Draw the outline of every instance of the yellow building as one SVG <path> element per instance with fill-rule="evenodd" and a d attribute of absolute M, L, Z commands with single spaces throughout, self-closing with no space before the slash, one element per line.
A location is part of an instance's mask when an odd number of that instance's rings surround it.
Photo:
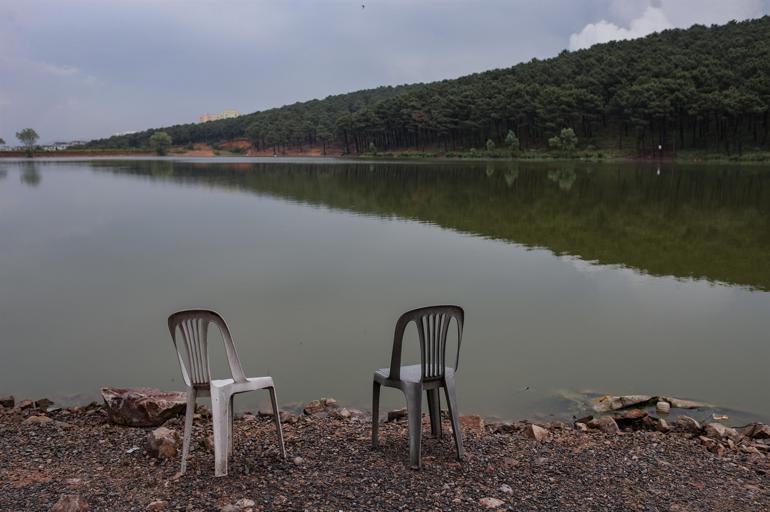
<path fill-rule="evenodd" d="M 199 122 L 202 123 L 219 120 L 235 118 L 240 116 L 239 112 L 233 109 L 227 109 L 222 112 L 215 114 L 204 114 L 199 117 Z"/>

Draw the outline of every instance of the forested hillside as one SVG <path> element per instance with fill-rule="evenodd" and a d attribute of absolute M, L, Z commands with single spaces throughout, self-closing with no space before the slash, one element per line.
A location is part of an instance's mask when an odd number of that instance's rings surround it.
<path fill-rule="evenodd" d="M 534 60 L 511 67 L 433 83 L 366 90 L 272 109 L 228 120 L 163 128 L 177 145 L 201 142 L 214 143 L 246 136 L 257 150 L 273 149 L 277 152 L 308 145 L 333 146 L 344 153 L 361 153 L 375 148 L 379 150 L 435 148 L 450 151 L 484 147 L 489 139 L 499 146 L 510 145 L 509 130 L 516 134 L 522 149 L 546 147 L 550 138 L 571 127 L 578 136 L 578 146 L 646 152 L 660 144 L 668 151 L 686 149 L 739 152 L 749 149 L 766 149 L 770 146 L 768 108 L 770 104 L 770 16 L 755 20 L 712 27 L 694 26 L 685 30 L 669 30 L 637 40 L 613 42 L 543 60 Z M 87 145 L 93 148 L 145 147 L 154 129 L 139 133 L 94 141 Z"/>

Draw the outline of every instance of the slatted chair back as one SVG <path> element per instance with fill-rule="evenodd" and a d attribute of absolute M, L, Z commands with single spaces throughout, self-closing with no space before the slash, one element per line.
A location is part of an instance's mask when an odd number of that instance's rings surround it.
<path fill-rule="evenodd" d="M 235 382 L 245 382 L 246 378 L 242 368 L 227 324 L 219 314 L 210 310 L 195 309 L 180 311 L 168 317 L 168 326 L 180 363 L 184 380 L 188 386 L 199 388 L 208 388 L 211 380 L 208 352 L 208 333 L 209 327 L 212 323 L 219 329 L 223 339 L 226 353 L 232 377 Z M 184 347 L 185 357 L 180 349 L 180 345 Z"/>
<path fill-rule="evenodd" d="M 421 381 L 439 380 L 444 378 L 446 363 L 447 340 L 451 322 L 454 318 L 457 329 L 457 351 L 453 368 L 457 370 L 459 363 L 459 354 L 462 337 L 464 314 L 462 307 L 450 305 L 443 305 L 416 309 L 405 313 L 400 317 L 396 325 L 389 378 L 397 381 L 400 377 L 401 357 L 404 334 L 407 327 L 412 322 L 416 325 L 419 338 L 421 365 Z"/>

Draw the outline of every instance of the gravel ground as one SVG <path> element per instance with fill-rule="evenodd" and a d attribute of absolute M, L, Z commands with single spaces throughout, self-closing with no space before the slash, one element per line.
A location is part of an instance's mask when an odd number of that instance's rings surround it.
<path fill-rule="evenodd" d="M 213 477 L 213 452 L 208 441 L 212 426 L 205 416 L 197 419 L 187 474 L 178 478 L 179 457 L 163 460 L 153 458 L 144 449 L 149 430 L 110 425 L 101 406 L 88 409 L 46 413 L 53 420 L 35 424 L 25 419 L 36 412 L 0 410 L 0 511 L 50 510 L 63 494 L 79 495 L 94 510 L 254 510 L 488 510 L 595 510 L 684 511 L 707 510 L 753 511 L 770 510 L 770 459 L 763 453 L 747 453 L 731 448 L 718 455 L 709 451 L 695 435 L 643 431 L 608 434 L 594 430 L 583 432 L 563 424 L 547 425 L 551 439 L 541 443 L 524 435 L 525 423 L 465 431 L 467 458 L 462 464 L 455 460 L 450 427 L 445 420 L 443 439 L 431 439 L 427 422 L 424 426 L 422 471 L 409 470 L 406 427 L 403 421 L 382 424 L 380 449 L 370 449 L 370 426 L 368 417 L 336 418 L 332 415 L 303 416 L 284 427 L 288 459 L 283 461 L 278 454 L 275 431 L 270 418 L 249 415 L 235 420 L 235 446 L 228 477 Z M 165 426 L 182 433 L 181 419 L 172 419 Z"/>

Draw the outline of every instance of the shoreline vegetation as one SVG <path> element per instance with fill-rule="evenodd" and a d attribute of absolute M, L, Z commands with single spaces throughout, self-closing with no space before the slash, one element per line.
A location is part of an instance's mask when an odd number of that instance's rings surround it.
<path fill-rule="evenodd" d="M 393 410 L 382 418 L 380 448 L 370 448 L 370 414 L 340 406 L 334 399 L 313 400 L 296 412 L 281 411 L 288 458 L 279 458 L 271 413 L 257 411 L 236 416 L 233 431 L 235 441 L 228 477 L 214 479 L 210 413 L 204 405 L 196 409 L 191 454 L 186 475 L 178 474 L 183 417 L 177 414 L 145 428 L 116 425 L 108 405 L 93 403 L 85 407 L 59 408 L 46 400 L 17 402 L 3 396 L 0 407 L 0 510 L 209 510 L 225 512 L 275 510 L 567 510 L 694 510 L 755 511 L 770 508 L 770 426 L 756 423 L 735 430 L 715 421 L 702 425 L 688 415 L 665 420 L 641 409 L 627 408 L 569 422 L 487 422 L 475 415 L 461 418 L 467 458 L 462 462 L 455 461 L 448 418 L 443 416 L 444 435 L 439 439 L 428 436 L 429 422 L 423 413 L 423 470 L 409 470 L 405 413 Z"/>
<path fill-rule="evenodd" d="M 706 151 L 690 150 L 672 154 L 640 156 L 618 151 L 600 151 L 582 150 L 570 155 L 559 154 L 541 150 L 531 150 L 512 156 L 502 151 L 467 151 L 445 152 L 437 150 L 433 151 L 397 151 L 350 154 L 329 151 L 325 155 L 317 148 L 308 148 L 302 151 L 287 151 L 283 153 L 227 148 L 217 148 L 202 144 L 192 149 L 177 147 L 172 148 L 161 156 L 185 158 L 211 158 L 220 157 L 241 158 L 245 157 L 344 159 L 366 161 L 421 160 L 458 161 L 535 162 L 588 162 L 597 163 L 630 162 L 667 163 L 700 163 L 761 164 L 770 164 L 770 151 L 756 151 L 733 154 Z M 55 151 L 33 151 L 31 157 L 24 151 L 0 151 L 0 158 L 66 158 L 89 157 L 148 157 L 159 156 L 156 152 L 146 149 L 75 149 Z"/>

